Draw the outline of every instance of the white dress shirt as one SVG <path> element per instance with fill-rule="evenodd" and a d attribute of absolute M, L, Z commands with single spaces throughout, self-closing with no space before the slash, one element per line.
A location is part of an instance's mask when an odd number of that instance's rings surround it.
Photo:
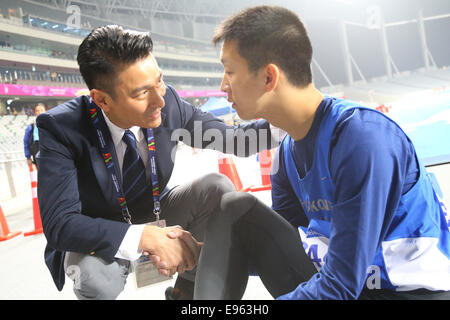
<path fill-rule="evenodd" d="M 124 237 L 115 256 L 117 258 L 133 261 L 138 259 L 142 254 L 142 250 L 138 250 L 139 243 L 142 235 L 145 224 L 140 224 L 138 225 L 131 225 Z M 110 132 L 116 152 L 120 169 L 120 174 L 122 177 L 122 169 L 125 152 L 127 147 L 126 143 L 122 140 L 125 130 L 113 124 L 102 110 L 102 112 Z M 144 163 L 146 170 L 146 176 L 147 182 L 151 184 L 151 175 L 149 163 L 149 158 L 147 142 L 144 134 L 140 127 L 133 126 L 135 127 L 128 128 L 136 137 L 138 151 Z M 270 128 L 273 138 L 276 140 L 281 141 L 286 133 L 282 130 L 271 125 Z"/>
<path fill-rule="evenodd" d="M 131 225 L 127 231 L 123 239 L 115 256 L 117 258 L 133 261 L 139 258 L 142 254 L 142 250 L 138 250 L 139 243 L 142 235 L 145 224 L 140 224 L 136 225 Z M 122 168 L 127 145 L 122 139 L 125 132 L 125 130 L 113 124 L 102 110 L 103 115 L 105 119 L 113 141 L 117 156 L 120 170 L 120 174 L 122 177 Z M 150 167 L 148 164 L 149 159 L 147 143 L 145 136 L 140 127 L 135 126 L 128 129 L 135 135 L 136 139 L 138 152 L 142 159 L 145 165 L 147 182 L 151 181 Z M 151 213 L 150 209 L 149 213 Z"/>

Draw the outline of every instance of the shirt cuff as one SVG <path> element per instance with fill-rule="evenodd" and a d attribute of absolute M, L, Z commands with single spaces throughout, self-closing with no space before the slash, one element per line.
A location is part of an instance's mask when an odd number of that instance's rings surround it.
<path fill-rule="evenodd" d="M 131 225 L 128 229 L 123 239 L 115 256 L 115 258 L 123 259 L 131 261 L 137 260 L 142 254 L 142 250 L 138 250 L 140 240 L 145 226 L 145 224 L 140 225 Z"/>

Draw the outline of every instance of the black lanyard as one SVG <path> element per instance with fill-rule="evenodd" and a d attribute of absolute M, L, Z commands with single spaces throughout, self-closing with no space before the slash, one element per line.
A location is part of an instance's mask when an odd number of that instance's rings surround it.
<path fill-rule="evenodd" d="M 91 121 L 96 131 L 101 153 L 102 153 L 105 164 L 113 181 L 114 189 L 116 193 L 116 197 L 120 205 L 122 212 L 122 216 L 127 223 L 131 224 L 131 217 L 123 191 L 118 179 L 112 155 L 112 143 L 106 137 L 107 127 L 105 122 L 99 117 L 100 109 L 90 98 L 89 112 Z M 159 221 L 160 209 L 160 193 L 155 155 L 156 149 L 155 141 L 153 131 L 152 129 L 147 129 L 147 143 L 149 155 L 149 162 L 151 174 L 154 209 L 153 211 L 156 216 L 156 220 Z"/>

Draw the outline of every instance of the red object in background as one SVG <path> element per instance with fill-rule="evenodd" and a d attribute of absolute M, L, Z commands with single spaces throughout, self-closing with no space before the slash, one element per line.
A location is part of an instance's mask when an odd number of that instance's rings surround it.
<path fill-rule="evenodd" d="M 273 155 L 271 150 L 266 150 L 258 153 L 259 164 L 260 162 L 261 182 L 262 182 L 260 186 L 250 186 L 245 188 L 244 189 L 240 178 L 233 160 L 231 156 L 227 157 L 220 153 L 218 155 L 218 159 L 219 173 L 226 175 L 231 181 L 235 187 L 236 191 L 249 192 L 255 192 L 262 191 L 271 190 L 271 185 L 270 176 L 272 168 L 272 161 Z"/>
<path fill-rule="evenodd" d="M 381 106 L 376 107 L 376 111 L 377 110 L 384 113 L 388 113 L 390 108 L 391 107 L 386 106 L 383 104 L 379 105 Z"/>
<path fill-rule="evenodd" d="M 261 151 L 259 154 L 259 159 L 261 174 L 262 185 L 265 186 L 271 186 L 270 176 L 272 167 L 272 155 L 271 150 L 264 150 L 266 151 Z"/>
<path fill-rule="evenodd" d="M 29 231 L 24 233 L 24 236 L 28 236 L 43 233 L 43 229 L 40 215 L 40 211 L 38 202 L 37 193 L 37 170 L 35 170 L 34 165 L 30 165 L 29 167 L 31 180 L 32 196 L 33 215 L 34 219 L 34 226 L 35 226 L 34 230 Z"/>
<path fill-rule="evenodd" d="M 223 154 L 219 153 L 218 156 L 218 161 L 219 173 L 226 175 L 231 181 L 235 187 L 236 191 L 244 191 L 242 190 L 243 188 L 242 183 L 233 160 L 231 156 L 227 157 L 226 158 Z"/>

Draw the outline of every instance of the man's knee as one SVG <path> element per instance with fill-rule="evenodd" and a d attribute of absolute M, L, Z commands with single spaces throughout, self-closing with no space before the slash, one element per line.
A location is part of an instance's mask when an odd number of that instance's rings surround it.
<path fill-rule="evenodd" d="M 253 208 L 257 200 L 257 198 L 252 195 L 248 193 L 242 192 L 230 192 L 223 195 L 220 202 L 220 210 L 223 215 L 228 216 L 241 216 L 246 213 Z"/>
<path fill-rule="evenodd" d="M 77 285 L 74 281 L 74 286 L 73 290 L 78 299 L 83 300 L 115 300 L 118 296 L 124 289 L 125 281 L 121 281 L 118 279 L 113 279 L 105 277 L 101 277 L 93 278 L 91 278 L 81 282 Z"/>
<path fill-rule="evenodd" d="M 117 298 L 119 294 L 123 291 L 128 273 L 128 262 L 117 260 L 109 264 L 102 259 L 98 257 L 73 253 L 68 253 L 65 262 L 65 269 L 66 273 L 73 281 L 73 290 L 78 299 L 87 300 L 113 300 Z"/>
<path fill-rule="evenodd" d="M 225 176 L 221 174 L 215 173 L 210 173 L 195 181 L 192 185 L 191 191 L 194 199 L 197 199 L 198 203 L 203 205 L 209 211 L 214 209 L 218 206 L 219 202 L 223 195 L 229 192 L 235 191 L 234 187 L 230 180 Z"/>
<path fill-rule="evenodd" d="M 229 178 L 222 174 L 216 173 L 210 173 L 202 177 L 200 184 L 202 186 L 209 190 L 221 195 L 225 193 L 230 192 L 235 190 L 234 186 Z"/>
<path fill-rule="evenodd" d="M 213 214 L 211 220 L 211 224 L 219 226 L 224 226 L 226 225 L 231 226 L 236 221 L 249 212 L 255 205 L 257 198 L 252 195 L 245 192 L 241 192 L 233 191 L 225 194 L 221 197 L 219 205 L 219 210 Z"/>

